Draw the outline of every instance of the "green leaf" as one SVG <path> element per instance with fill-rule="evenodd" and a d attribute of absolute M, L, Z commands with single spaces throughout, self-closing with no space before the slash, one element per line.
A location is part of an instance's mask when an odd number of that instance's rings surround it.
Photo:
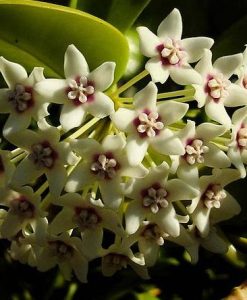
<path fill-rule="evenodd" d="M 113 61 L 117 63 L 115 80 L 119 79 L 124 72 L 128 59 L 128 43 L 124 36 L 115 28 L 102 20 L 81 11 L 66 7 L 42 2 L 26 0 L 21 1 L 15 0 L 0 0 L 0 54 L 9 60 L 17 62 L 21 64 L 30 72 L 34 66 L 41 66 L 45 67 L 45 75 L 51 77 L 63 77 L 63 59 L 66 49 L 69 44 L 74 44 L 84 55 L 91 69 L 95 68 L 105 61 Z"/>
<path fill-rule="evenodd" d="M 151 0 L 113 0 L 109 12 L 107 19 L 107 21 L 117 27 L 120 31 L 124 32 L 130 28 L 141 13 Z"/>
<path fill-rule="evenodd" d="M 244 46 L 246 43 L 246 37 L 244 33 L 246 31 L 247 25 L 247 15 L 240 20 L 235 23 L 221 35 L 215 44 L 213 48 L 214 57 L 216 58 L 221 56 L 228 55 L 244 51 Z"/>

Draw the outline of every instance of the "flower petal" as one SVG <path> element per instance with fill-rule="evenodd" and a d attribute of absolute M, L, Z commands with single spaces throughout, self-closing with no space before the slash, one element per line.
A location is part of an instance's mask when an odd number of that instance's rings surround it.
<path fill-rule="evenodd" d="M 86 109 L 89 113 L 95 117 L 99 118 L 103 118 L 107 116 L 108 116 L 114 112 L 114 104 L 113 102 L 108 96 L 101 92 L 95 92 L 93 97 L 94 97 L 93 101 L 91 102 L 86 103 Z"/>
<path fill-rule="evenodd" d="M 141 225 L 141 221 L 145 218 L 145 215 L 143 210 L 140 205 L 140 204 L 136 199 L 135 201 L 131 201 L 128 205 L 125 214 L 126 230 L 128 234 L 132 234 L 136 232 L 140 226 Z"/>
<path fill-rule="evenodd" d="M 167 68 L 164 66 L 163 66 L 161 61 L 159 57 L 154 57 L 147 61 L 146 65 L 145 63 L 145 68 L 149 73 L 151 77 L 153 82 L 160 82 L 161 84 L 165 83 L 165 82 L 169 76 L 169 72 Z"/>
<path fill-rule="evenodd" d="M 223 199 L 222 200 L 220 208 L 216 209 L 212 209 L 210 219 L 211 219 L 211 223 L 214 224 L 222 221 L 227 220 L 237 215 L 241 212 L 241 208 L 239 204 L 234 197 L 227 192 L 226 191 L 227 197 Z"/>
<path fill-rule="evenodd" d="M 181 15 L 178 9 L 174 8 L 172 11 L 161 23 L 158 28 L 157 32 L 159 37 L 165 39 L 163 38 L 169 37 L 175 40 L 180 40 L 182 35 L 182 20 Z"/>
<path fill-rule="evenodd" d="M 228 107 L 234 107 L 238 106 L 247 105 L 247 90 L 242 87 L 235 84 L 231 84 L 227 90 L 228 94 L 224 99 L 224 105 Z"/>
<path fill-rule="evenodd" d="M 207 94 L 205 92 L 203 87 L 201 86 L 203 85 L 192 84 L 192 85 L 195 90 L 194 98 L 198 103 L 198 107 L 200 108 L 204 106 L 206 102 L 207 96 Z"/>
<path fill-rule="evenodd" d="M 234 166 L 239 170 L 241 178 L 244 178 L 246 175 L 246 169 L 243 163 L 240 151 L 239 150 L 237 147 L 229 147 L 228 150 L 227 154 L 231 161 Z"/>
<path fill-rule="evenodd" d="M 120 108 L 114 113 L 110 115 L 111 119 L 115 126 L 120 130 L 126 132 L 130 132 L 133 127 L 133 120 L 134 120 L 136 116 L 136 112 L 132 110 L 124 108 Z"/>
<path fill-rule="evenodd" d="M 133 103 L 136 109 L 139 110 L 149 109 L 152 111 L 156 110 L 157 92 L 158 90 L 156 86 L 153 82 L 149 82 L 146 86 L 146 87 L 142 89 L 142 90 L 135 94 L 134 98 Z"/>
<path fill-rule="evenodd" d="M 88 75 L 88 80 L 93 83 L 94 88 L 98 91 L 104 91 L 110 87 L 114 79 L 114 73 L 116 65 L 114 62 L 106 62 L 104 63 L 94 70 Z"/>
<path fill-rule="evenodd" d="M 214 101 L 209 101 L 205 106 L 205 110 L 207 115 L 213 120 L 218 122 L 223 125 L 224 125 L 228 128 L 232 127 L 231 126 L 231 120 L 228 114 L 227 113 L 223 103 L 221 102 L 217 103 Z"/>
<path fill-rule="evenodd" d="M 29 184 L 36 180 L 37 176 L 38 177 L 45 172 L 44 171 L 43 169 L 37 169 L 35 164 L 27 157 L 26 157 L 19 163 L 13 175 L 11 183 L 14 186 L 20 186 L 24 185 L 28 183 Z"/>
<path fill-rule="evenodd" d="M 11 212 L 8 212 L 7 216 L 4 219 L 1 225 L 0 230 L 1 234 L 1 238 L 10 239 L 14 237 L 21 229 L 21 227 L 23 222 L 19 216 Z"/>
<path fill-rule="evenodd" d="M 99 253 L 102 247 L 101 245 L 103 240 L 103 229 L 100 227 L 98 227 L 91 230 L 85 230 L 85 231 L 81 233 L 82 241 L 84 248 L 83 246 L 83 251 L 85 254 L 90 260 L 100 256 L 100 254 Z"/>
<path fill-rule="evenodd" d="M 4 126 L 3 133 L 4 136 L 11 141 L 11 135 L 16 134 L 16 133 L 28 128 L 31 122 L 31 115 L 29 114 L 23 114 L 14 113 L 10 114 Z"/>
<path fill-rule="evenodd" d="M 116 209 L 118 209 L 123 199 L 123 194 L 122 189 L 120 184 L 120 180 L 117 178 L 113 178 L 115 179 L 107 180 L 102 180 L 99 185 L 100 186 L 100 190 L 105 206 L 115 210 Z"/>
<path fill-rule="evenodd" d="M 67 182 L 65 186 L 65 191 L 70 192 L 75 192 L 81 189 L 88 184 L 92 183 L 95 179 L 95 177 L 90 171 L 90 167 L 89 165 L 84 163 L 80 163 L 80 164 L 76 166 L 72 173 L 70 174 Z"/>
<path fill-rule="evenodd" d="M 125 139 L 123 139 L 123 137 L 119 135 L 107 135 L 102 142 L 102 146 L 105 152 L 106 151 L 114 151 L 112 152 L 121 151 L 123 149 L 126 143 Z"/>
<path fill-rule="evenodd" d="M 170 75 L 173 81 L 178 84 L 180 85 L 199 84 L 202 82 L 202 78 L 200 74 L 189 65 L 184 65 L 180 67 L 175 66 L 170 68 Z"/>
<path fill-rule="evenodd" d="M 66 181 L 67 177 L 67 173 L 65 168 L 63 164 L 62 166 L 62 163 L 56 163 L 54 167 L 46 171 L 46 174 L 49 185 L 49 190 L 52 195 L 52 196 L 56 197 L 60 195 L 62 191 Z"/>
<path fill-rule="evenodd" d="M 228 245 L 227 241 L 222 238 L 224 237 L 220 237 L 216 230 L 217 229 L 213 227 L 209 233 L 209 235 L 203 239 L 201 241 L 201 245 L 206 249 L 209 251 L 216 253 L 222 253 L 220 254 L 227 252 L 228 248 Z"/>
<path fill-rule="evenodd" d="M 197 138 L 201 138 L 204 142 L 213 140 L 215 138 L 225 133 L 226 129 L 224 126 L 220 125 L 213 124 L 213 123 L 206 122 L 201 124 L 196 128 L 196 136 Z"/>
<path fill-rule="evenodd" d="M 182 46 L 185 50 L 188 55 L 187 60 L 189 63 L 193 63 L 197 61 L 202 57 L 204 53 L 204 49 L 210 49 L 212 46 L 214 42 L 214 40 L 210 38 L 204 37 L 194 37 L 190 38 L 187 38 L 182 40 L 181 42 Z"/>
<path fill-rule="evenodd" d="M 63 105 L 60 117 L 60 122 L 62 126 L 65 131 L 68 131 L 73 128 L 80 126 L 84 120 L 86 115 L 84 104 L 76 106 L 70 103 L 68 103 Z"/>
<path fill-rule="evenodd" d="M 0 113 L 9 113 L 11 109 L 11 106 L 8 100 L 9 100 L 8 95 L 8 93 L 9 89 L 5 88 L 1 89 L 0 90 Z"/>
<path fill-rule="evenodd" d="M 226 154 L 216 146 L 213 144 L 208 144 L 209 151 L 208 152 L 204 154 L 205 165 L 210 167 L 217 168 L 226 168 L 230 166 L 231 164 L 230 160 Z"/>
<path fill-rule="evenodd" d="M 165 129 L 160 132 L 158 136 L 154 138 L 150 141 L 150 145 L 159 153 L 169 155 L 182 155 L 186 152 L 185 151 L 184 147 L 179 138 L 176 137 L 172 131 L 168 129 Z"/>
<path fill-rule="evenodd" d="M 159 245 L 153 240 L 149 240 L 144 238 L 140 238 L 138 242 L 138 246 L 141 253 L 143 253 L 145 260 L 145 265 L 149 267 L 155 265 L 156 262 L 158 258 L 160 249 Z"/>
<path fill-rule="evenodd" d="M 205 48 L 204 53 L 200 61 L 196 64 L 195 69 L 198 72 L 204 77 L 205 77 L 210 73 L 213 71 L 212 60 L 212 52 L 210 50 L 206 49 Z"/>
<path fill-rule="evenodd" d="M 76 225 L 72 220 L 74 213 L 72 209 L 63 208 L 61 212 L 60 211 L 52 221 L 49 226 L 49 232 L 56 235 L 74 228 L 76 227 Z"/>
<path fill-rule="evenodd" d="M 180 227 L 179 222 L 176 216 L 176 212 L 173 206 L 174 205 L 169 204 L 168 207 L 160 209 L 158 213 L 155 215 L 153 214 L 149 219 L 155 222 L 160 226 L 163 231 L 174 237 L 178 236 L 180 232 Z"/>
<path fill-rule="evenodd" d="M 29 76 L 23 83 L 24 85 L 29 86 L 33 86 L 38 82 L 43 81 L 41 80 L 45 80 L 45 78 L 43 74 L 44 68 L 40 67 L 35 67 L 32 72 L 31 72 Z"/>
<path fill-rule="evenodd" d="M 193 222 L 197 228 L 200 232 L 200 234 L 202 237 L 206 237 L 208 234 L 210 229 L 209 218 L 210 212 L 211 210 L 206 207 L 205 207 L 203 203 L 199 202 L 197 207 L 193 213 L 192 216 Z"/>
<path fill-rule="evenodd" d="M 89 72 L 88 64 L 87 63 L 84 56 L 83 55 L 72 43 L 71 45 L 69 45 L 65 53 L 64 62 L 64 69 L 65 77 L 68 78 L 72 78 L 74 79 L 79 76 L 87 76 Z"/>
<path fill-rule="evenodd" d="M 60 79 L 47 79 L 37 83 L 34 88 L 34 89 L 37 94 L 36 96 L 38 100 L 45 102 L 49 102 L 61 104 L 67 103 L 69 101 L 68 97 L 66 93 L 66 89 L 68 88 L 68 84 L 66 80 Z"/>
<path fill-rule="evenodd" d="M 7 60 L 3 57 L 0 57 L 0 70 L 6 82 L 10 89 L 14 89 L 16 84 L 20 84 L 23 83 L 28 76 L 26 70 L 20 65 L 16 63 L 11 62 Z"/>
<path fill-rule="evenodd" d="M 167 101 L 169 102 L 164 102 L 160 104 L 157 105 L 157 110 L 160 116 L 162 121 L 166 126 L 174 123 L 182 119 L 183 117 L 186 113 L 189 107 L 189 105 L 185 103 L 179 103 L 175 101 Z"/>
<path fill-rule="evenodd" d="M 127 139 L 126 151 L 128 160 L 130 165 L 139 165 L 142 161 L 144 157 L 148 147 L 148 142 L 145 140 L 132 135 L 129 135 Z"/>
<path fill-rule="evenodd" d="M 151 57 L 159 55 L 158 54 L 157 49 L 156 49 L 161 43 L 160 39 L 152 32 L 146 27 L 141 26 L 136 29 L 139 35 L 140 45 L 140 50 L 143 55 L 147 57 Z"/>
<path fill-rule="evenodd" d="M 232 76 L 235 72 L 236 70 L 242 62 L 243 57 L 241 53 L 233 55 L 225 56 L 219 58 L 214 62 L 213 67 L 223 74 L 228 78 Z"/>
<path fill-rule="evenodd" d="M 168 200 L 171 201 L 185 200 L 189 200 L 197 196 L 198 194 L 195 190 L 195 189 L 191 187 L 186 183 L 179 179 L 174 179 L 167 181 L 166 186 L 165 186 L 168 192 Z"/>

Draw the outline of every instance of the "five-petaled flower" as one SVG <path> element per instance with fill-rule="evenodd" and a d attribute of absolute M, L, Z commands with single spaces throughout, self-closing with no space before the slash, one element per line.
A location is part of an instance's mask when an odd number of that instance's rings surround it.
<path fill-rule="evenodd" d="M 161 22 L 158 28 L 157 36 L 151 32 L 148 28 L 142 26 L 137 28 L 140 39 L 140 46 L 142 54 L 150 58 L 145 66 L 146 69 L 150 74 L 154 82 L 164 83 L 170 75 L 173 81 L 179 84 L 184 85 L 195 83 L 200 83 L 201 79 L 200 75 L 189 65 L 199 60 L 203 54 L 203 49 L 207 48 L 208 50 L 213 44 L 213 40 L 206 37 L 200 37 L 181 39 L 182 33 L 182 19 L 179 10 L 175 9 Z"/>
<path fill-rule="evenodd" d="M 89 67 L 82 53 L 73 45 L 69 45 L 65 54 L 64 67 L 64 71 L 66 79 L 48 79 L 44 80 L 35 86 L 35 91 L 45 100 L 54 103 L 63 104 L 60 117 L 60 122 L 64 130 L 67 131 L 82 124 L 85 118 L 87 112 L 95 117 L 102 118 L 111 114 L 114 110 L 114 105 L 112 100 L 107 95 L 103 93 L 113 83 L 115 66 L 115 62 L 106 62 L 91 72 L 89 72 Z"/>

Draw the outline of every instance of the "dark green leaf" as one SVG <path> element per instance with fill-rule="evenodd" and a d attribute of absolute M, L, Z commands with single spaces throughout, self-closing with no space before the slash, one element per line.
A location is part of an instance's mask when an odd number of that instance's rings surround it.
<path fill-rule="evenodd" d="M 63 59 L 65 50 L 69 44 L 74 44 L 83 53 L 87 60 L 91 69 L 93 69 L 105 61 L 115 61 L 117 65 L 116 72 L 116 79 L 119 79 L 125 69 L 128 58 L 128 45 L 124 36 L 115 28 L 102 20 L 83 12 L 74 9 L 42 2 L 25 0 L 21 1 L 15 0 L 11 1 L 0 0 L 0 55 L 10 60 L 20 63 L 30 71 L 35 66 L 41 66 L 45 67 L 46 75 L 59 77 L 63 75 Z"/>
<path fill-rule="evenodd" d="M 148 4 L 151 0 L 113 0 L 109 12 L 108 16 L 107 21 L 117 27 L 120 31 L 124 32 L 130 28 L 143 10 Z"/>

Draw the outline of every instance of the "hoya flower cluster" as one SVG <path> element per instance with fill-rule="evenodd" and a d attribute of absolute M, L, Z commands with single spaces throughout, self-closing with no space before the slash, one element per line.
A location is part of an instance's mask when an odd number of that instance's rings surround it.
<path fill-rule="evenodd" d="M 142 73 L 130 81 L 136 82 L 146 76 L 151 76 L 151 81 L 131 98 L 121 97 L 122 93 L 130 87 L 129 82 L 119 88 L 113 86 L 115 62 L 106 62 L 91 71 L 82 53 L 73 45 L 69 45 L 65 53 L 64 68 L 65 79 L 44 79 L 42 68 L 35 67 L 29 77 L 23 67 L 2 57 L 0 59 L 0 71 L 8 86 L 0 90 L 0 112 L 9 115 L 3 129 L 3 136 L 9 143 L 7 149 L 0 151 L 0 237 L 10 241 L 10 253 L 13 258 L 45 272 L 58 265 L 65 278 L 70 279 L 73 273 L 81 282 L 86 282 L 89 262 L 97 258 L 102 258 L 102 272 L 106 277 L 129 265 L 143 278 L 149 278 L 147 268 L 154 265 L 158 259 L 160 247 L 165 247 L 167 239 L 182 246 L 190 253 L 192 263 L 198 260 L 199 245 L 215 253 L 227 252 L 228 242 L 217 225 L 239 213 L 241 209 L 238 203 L 225 189 L 228 184 L 246 176 L 247 148 L 247 52 L 218 58 L 213 64 L 210 49 L 214 41 L 208 37 L 182 38 L 182 20 L 178 10 L 174 9 L 163 21 L 158 28 L 157 35 L 145 27 L 138 27 L 141 54 L 149 58 Z M 182 88 L 173 92 L 158 93 L 158 86 L 165 87 L 168 76 Z M 49 114 L 49 107 L 56 105 L 59 115 L 60 126 L 54 127 L 54 117 Z M 205 122 L 197 123 L 203 118 L 191 117 L 191 109 L 198 105 L 197 115 L 204 117 Z M 230 115 L 228 107 L 233 108 Z"/>

